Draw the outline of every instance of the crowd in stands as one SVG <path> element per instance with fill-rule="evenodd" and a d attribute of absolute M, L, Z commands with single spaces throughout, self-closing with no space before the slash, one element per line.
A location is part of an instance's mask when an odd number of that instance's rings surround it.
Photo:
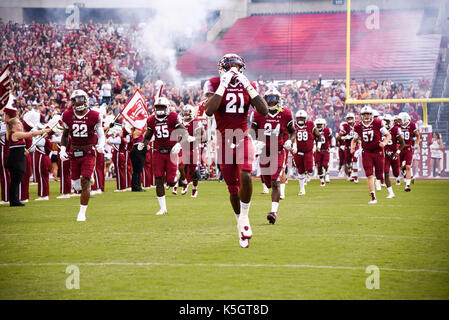
<path fill-rule="evenodd" d="M 105 25 L 90 23 L 80 25 L 79 30 L 68 29 L 63 25 L 51 24 L 33 24 L 4 23 L 0 21 L 0 64 L 2 68 L 9 63 L 13 76 L 13 93 L 16 98 L 15 106 L 23 111 L 30 108 L 36 108 L 41 114 L 41 122 L 45 122 L 55 114 L 59 114 L 66 109 L 71 94 L 75 88 L 83 88 L 90 96 L 92 106 L 106 104 L 108 114 L 117 115 L 135 90 L 139 89 L 151 106 L 156 92 L 156 80 L 145 76 L 147 70 L 153 67 L 152 57 L 142 57 L 133 45 L 139 31 L 137 25 L 126 26 L 110 24 Z M 323 81 L 320 74 L 319 80 L 292 81 L 278 86 L 279 91 L 283 94 L 283 104 L 294 112 L 304 108 L 312 119 L 323 117 L 334 131 L 348 112 L 358 112 L 362 105 L 345 105 L 347 91 L 344 80 Z M 369 81 L 352 79 L 348 96 L 355 99 L 429 98 L 431 93 L 430 79 L 422 78 L 417 84 L 412 81 L 406 84 L 395 83 L 390 79 Z M 176 86 L 167 82 L 163 94 L 173 101 L 179 111 L 186 104 L 196 104 L 203 98 L 200 84 L 193 86 Z M 388 104 L 372 105 L 382 114 L 390 113 L 396 115 L 403 111 L 408 112 L 414 121 L 422 119 L 422 105 L 408 104 Z M 256 81 L 262 94 L 268 89 L 270 82 L 260 77 Z"/>

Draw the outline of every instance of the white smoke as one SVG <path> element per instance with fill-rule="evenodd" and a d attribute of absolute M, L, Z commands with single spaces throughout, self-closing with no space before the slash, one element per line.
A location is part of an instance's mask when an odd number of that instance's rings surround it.
<path fill-rule="evenodd" d="M 213 10 L 220 10 L 226 6 L 227 1 L 223 0 L 216 1 L 204 0 L 163 0 L 153 2 L 152 7 L 155 11 L 154 17 L 150 18 L 145 24 L 141 24 L 141 33 L 137 41 L 136 46 L 142 51 L 141 54 L 151 56 L 154 64 L 158 69 L 159 73 L 164 74 L 171 80 L 178 84 L 182 83 L 181 73 L 176 69 L 177 53 L 177 45 L 187 43 L 196 37 L 200 32 L 204 32 L 204 24 L 209 13 Z"/>

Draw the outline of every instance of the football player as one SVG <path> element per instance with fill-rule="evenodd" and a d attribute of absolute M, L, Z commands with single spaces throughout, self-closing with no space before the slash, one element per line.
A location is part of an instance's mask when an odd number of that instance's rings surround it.
<path fill-rule="evenodd" d="M 195 137 L 196 140 L 192 142 L 186 142 L 182 144 L 182 155 L 180 159 L 179 169 L 180 169 L 183 186 L 182 195 L 186 195 L 189 183 L 193 183 L 191 198 L 197 198 L 199 176 L 198 172 L 200 159 L 199 144 L 201 141 L 201 137 L 205 136 L 204 129 L 200 120 L 195 117 L 195 111 L 194 107 L 190 105 L 186 105 L 182 112 L 182 122 L 188 132 L 189 136 Z"/>
<path fill-rule="evenodd" d="M 362 161 L 365 173 L 367 177 L 367 182 L 371 197 L 369 204 L 373 204 L 377 203 L 375 192 L 375 185 L 374 181 L 373 168 L 375 168 L 376 179 L 381 180 L 384 172 L 384 153 L 383 148 L 388 144 L 391 139 L 391 135 L 390 134 L 383 124 L 381 120 L 373 118 L 373 111 L 371 107 L 367 105 L 361 109 L 361 115 L 362 121 L 358 123 L 354 126 L 354 137 L 351 142 L 351 154 L 354 153 L 357 142 L 361 140 L 362 144 Z M 382 142 L 382 136 L 386 136 L 384 140 Z"/>
<path fill-rule="evenodd" d="M 263 116 L 267 115 L 268 107 L 265 101 L 257 92 L 255 83 L 248 80 L 246 76 L 242 73 L 245 68 L 245 60 L 236 54 L 225 54 L 218 63 L 218 69 L 220 76 L 209 79 L 204 86 L 206 95 L 212 93 L 205 106 L 207 116 L 214 115 L 217 127 L 218 164 L 230 194 L 230 200 L 237 222 L 237 226 L 239 233 L 239 245 L 245 248 L 249 247 L 249 240 L 253 236 L 248 217 L 252 192 L 251 172 L 254 159 L 254 153 L 252 139 L 248 131 L 248 112 L 251 104 Z"/>
<path fill-rule="evenodd" d="M 386 197 L 390 199 L 395 197 L 393 190 L 391 186 L 390 175 L 390 166 L 394 176 L 398 177 L 400 173 L 400 154 L 405 146 L 400 127 L 395 124 L 393 116 L 387 113 L 384 118 L 385 127 L 388 129 L 391 135 L 391 139 L 385 147 L 385 160 L 384 167 L 385 181 L 389 195 Z"/>
<path fill-rule="evenodd" d="M 344 146 L 345 171 L 349 180 L 358 183 L 358 156 L 359 144 L 356 145 L 356 152 L 352 155 L 350 151 L 351 147 L 351 143 L 354 133 L 355 117 L 354 113 L 351 112 L 346 115 L 345 120 L 347 121 L 340 123 L 339 131 L 336 139 L 339 144 Z"/>
<path fill-rule="evenodd" d="M 415 143 L 417 147 L 417 152 L 420 153 L 420 135 L 415 123 L 413 122 L 408 114 L 402 111 L 399 115 L 399 121 L 405 145 L 404 149 L 401 151 L 400 158 L 401 167 L 405 167 L 406 172 L 405 179 L 405 192 L 411 192 L 410 184 L 412 177 L 412 172 L 411 167 L 413 158 L 414 148 Z"/>
<path fill-rule="evenodd" d="M 327 172 L 329 164 L 330 156 L 330 149 L 332 146 L 332 139 L 333 137 L 331 128 L 327 127 L 326 119 L 321 118 L 315 119 L 315 125 L 319 132 L 320 136 L 316 143 L 315 162 L 318 169 L 318 174 L 321 182 L 320 186 L 323 187 L 325 186 L 325 179 Z"/>
<path fill-rule="evenodd" d="M 154 107 L 154 115 L 150 116 L 147 121 L 147 126 L 143 141 L 138 144 L 138 150 L 142 150 L 146 149 L 152 137 L 154 136 L 153 155 L 153 172 L 156 182 L 156 193 L 160 208 L 156 215 L 167 215 L 164 181 L 170 187 L 176 186 L 176 177 L 178 161 L 178 155 L 181 150 L 181 142 L 179 135 L 186 141 L 188 134 L 177 113 L 170 110 L 171 102 L 165 97 L 158 97 L 155 102 Z M 188 141 L 191 142 L 190 138 Z"/>
<path fill-rule="evenodd" d="M 280 197 L 280 179 L 286 163 L 287 158 L 284 150 L 291 150 L 295 137 L 295 130 L 291 110 L 281 107 L 281 94 L 277 89 L 273 88 L 264 93 L 264 98 L 268 106 L 269 112 L 267 116 L 263 116 L 255 110 L 253 114 L 252 119 L 251 129 L 255 131 L 257 139 L 264 144 L 260 157 L 261 176 L 267 188 L 272 188 L 272 203 L 271 210 L 267 216 L 267 220 L 273 225 L 276 221 Z M 288 139 L 284 140 L 285 132 L 288 132 Z"/>
<path fill-rule="evenodd" d="M 88 109 L 88 102 L 89 98 L 86 92 L 78 89 L 73 92 L 71 96 L 72 107 L 65 111 L 62 116 L 62 120 L 64 129 L 61 140 L 60 159 L 65 162 L 69 157 L 67 153 L 67 148 L 69 137 L 71 138 L 71 147 L 70 160 L 72 187 L 78 192 L 81 191 L 80 202 L 80 209 L 78 214 L 77 221 L 86 221 L 86 212 L 90 196 L 90 182 L 96 163 L 96 156 L 95 152 L 104 153 L 105 137 L 102 125 L 102 120 L 99 112 Z M 97 144 L 94 146 L 95 140 L 95 132 L 97 135 Z"/>
<path fill-rule="evenodd" d="M 320 134 L 313 121 L 309 120 L 307 114 L 304 110 L 299 110 L 295 116 L 296 144 L 292 146 L 293 159 L 298 170 L 300 189 L 298 195 L 306 195 L 305 184 L 306 174 L 312 173 L 313 169 L 313 148 L 315 139 L 320 139 Z"/>

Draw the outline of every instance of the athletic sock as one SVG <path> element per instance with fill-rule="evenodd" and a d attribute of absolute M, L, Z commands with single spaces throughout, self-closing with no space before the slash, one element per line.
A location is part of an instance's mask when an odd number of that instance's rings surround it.
<path fill-rule="evenodd" d="M 280 195 L 281 197 L 285 197 L 285 185 L 286 187 L 285 183 L 281 183 L 280 186 Z"/>
<path fill-rule="evenodd" d="M 166 206 L 166 201 L 165 196 L 161 196 L 163 197 L 157 197 L 161 210 L 166 211 L 167 211 Z"/>
<path fill-rule="evenodd" d="M 279 204 L 279 202 L 272 202 L 272 205 L 271 212 L 273 212 L 277 213 Z"/>
<path fill-rule="evenodd" d="M 394 194 L 393 189 L 391 186 L 389 187 L 387 187 L 387 189 L 389 193 L 390 194 Z"/>
<path fill-rule="evenodd" d="M 88 205 L 80 205 L 80 210 L 78 215 L 81 216 L 85 217 L 83 216 L 85 216 Z"/>
<path fill-rule="evenodd" d="M 406 187 L 409 187 L 410 185 L 411 179 L 405 179 Z"/>

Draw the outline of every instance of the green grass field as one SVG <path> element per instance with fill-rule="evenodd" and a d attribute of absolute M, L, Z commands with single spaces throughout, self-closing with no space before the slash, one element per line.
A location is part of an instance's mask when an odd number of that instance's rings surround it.
<path fill-rule="evenodd" d="M 23 208 L 0 206 L 0 299 L 279 299 L 449 299 L 449 181 L 417 181 L 410 193 L 403 192 L 403 186 L 395 187 L 396 199 L 386 199 L 386 189 L 378 193 L 379 204 L 370 206 L 365 179 L 357 185 L 344 181 L 334 181 L 322 189 L 314 179 L 307 187 L 307 196 L 298 197 L 298 181 L 290 181 L 286 189 L 286 200 L 281 201 L 278 219 L 275 225 L 269 225 L 265 217 L 271 206 L 270 195 L 260 195 L 262 188 L 259 181 L 254 181 L 254 192 L 250 212 L 250 219 L 254 235 L 249 249 L 239 248 L 236 222 L 229 203 L 226 184 L 217 182 L 200 182 L 198 199 L 169 193 L 167 197 L 168 216 L 155 216 L 158 206 L 154 189 L 141 193 L 113 193 L 115 182 L 107 182 L 106 193 L 91 198 L 85 223 L 75 222 L 79 206 L 79 198 L 56 200 L 59 184 L 51 182 L 51 201 L 39 202 L 31 201 Z M 66 289 L 66 267 L 76 265 L 80 271 L 80 289 Z M 371 265 L 379 267 L 380 289 L 366 289 L 366 268 Z M 36 186 L 31 186 L 32 199 L 36 198 Z"/>

